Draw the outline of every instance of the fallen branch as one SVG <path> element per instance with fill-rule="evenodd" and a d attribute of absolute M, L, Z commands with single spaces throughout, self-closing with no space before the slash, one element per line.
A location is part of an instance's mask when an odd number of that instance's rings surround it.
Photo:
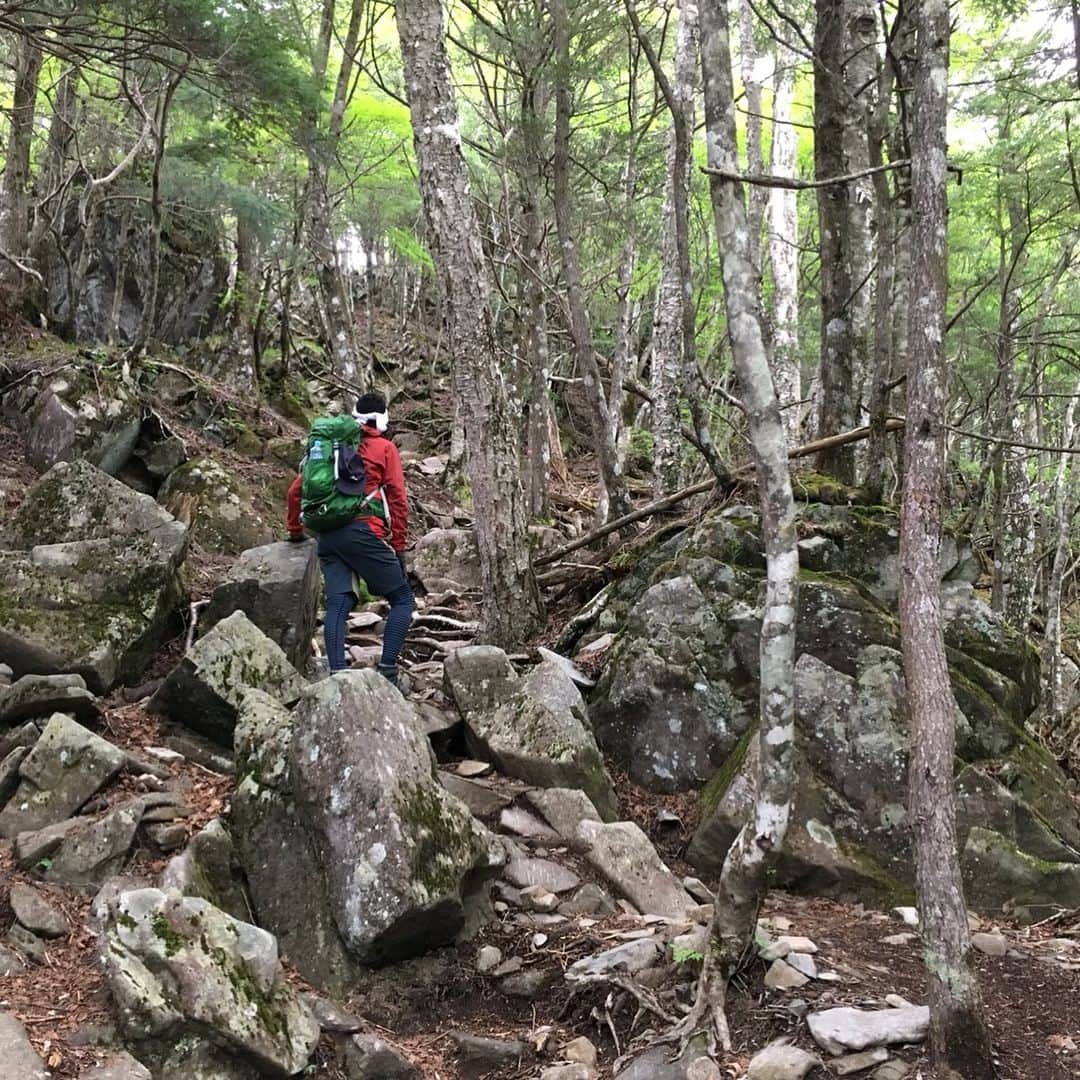
<path fill-rule="evenodd" d="M 696 495 L 712 490 L 720 481 L 715 478 L 710 478 L 649 503 L 582 536 L 562 547 L 542 555 L 533 561 L 535 567 L 545 566 L 558 561 L 567 555 L 629 525 L 671 508 Z M 871 426 L 864 426 L 859 428 L 818 439 L 788 451 L 788 458 L 794 460 L 836 447 L 863 440 L 870 436 Z M 885 421 L 885 432 L 903 429 L 904 420 L 897 418 L 891 418 Z M 749 473 L 751 468 L 747 465 L 734 471 L 727 479 L 732 482 Z"/>

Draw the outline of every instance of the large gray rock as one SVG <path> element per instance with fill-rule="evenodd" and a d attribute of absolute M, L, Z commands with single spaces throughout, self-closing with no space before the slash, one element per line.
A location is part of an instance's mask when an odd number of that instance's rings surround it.
<path fill-rule="evenodd" d="M 0 815 L 0 835 L 11 838 L 23 831 L 33 831 L 64 820 L 77 811 L 121 770 L 125 762 L 124 752 L 59 712 L 51 718 L 38 741 L 19 767 L 21 783 Z"/>
<path fill-rule="evenodd" d="M 860 1051 L 868 1047 L 920 1042 L 925 1039 L 929 1024 L 929 1007 L 909 1005 L 905 1007 L 871 1011 L 848 1007 L 835 1008 L 809 1014 L 806 1020 L 812 1037 L 822 1048 L 836 1056 L 849 1051 Z"/>
<path fill-rule="evenodd" d="M 458 648 L 448 656 L 444 664 L 445 691 L 466 719 L 474 713 L 491 712 L 513 696 L 520 681 L 504 650 L 484 644 Z"/>
<path fill-rule="evenodd" d="M 750 807 L 752 722 L 740 732 L 730 717 L 757 715 L 758 660 L 764 561 L 754 515 L 734 508 L 704 517 L 698 524 L 644 554 L 628 576 L 610 585 L 569 622 L 558 648 L 568 653 L 582 634 L 618 633 L 607 667 L 591 697 L 590 715 L 601 747 L 642 785 L 656 791 L 697 785 L 717 765 L 703 792 L 705 814 L 688 854 L 696 867 L 715 874 Z M 913 885 L 907 798 L 908 730 L 898 622 L 894 610 L 898 517 L 887 509 L 812 505 L 799 511 L 805 572 L 800 576 L 796 680 L 798 747 L 794 813 L 774 881 L 780 886 L 878 902 L 905 893 Z M 1065 865 L 1080 857 L 1080 819 L 1061 768 L 1024 730 L 1038 695 L 1038 650 L 988 609 L 971 587 L 976 565 L 962 542 L 950 542 L 942 556 L 943 596 L 950 670 L 957 705 L 958 828 L 961 848 L 971 828 L 990 828 L 1027 856 Z M 699 699 L 710 702 L 698 720 L 683 708 Z M 994 911 L 1001 902 L 974 896 L 976 905 Z M 684 768 L 691 759 L 709 767 Z"/>
<path fill-rule="evenodd" d="M 304 670 L 310 658 L 312 637 L 315 632 L 320 581 L 319 567 L 315 542 L 296 543 L 278 542 L 244 551 L 215 592 L 200 621 L 203 634 L 238 609 L 268 637 L 279 645 L 292 665 L 300 671 Z"/>
<path fill-rule="evenodd" d="M 161 713 L 226 746 L 231 746 L 238 708 L 246 689 L 260 689 L 287 702 L 295 701 L 306 682 L 289 662 L 279 646 L 264 634 L 240 611 L 236 611 L 220 622 L 195 644 L 190 651 L 170 673 L 148 703 L 149 710 Z"/>
<path fill-rule="evenodd" d="M 584 819 L 579 826 L 577 840 L 583 846 L 586 858 L 608 881 L 614 888 L 633 903 L 641 913 L 659 915 L 674 919 L 683 918 L 688 909 L 697 905 L 667 866 L 663 863 L 652 844 L 638 826 L 630 822 L 602 823 Z"/>
<path fill-rule="evenodd" d="M 187 528 L 145 496 L 137 493 L 84 461 L 58 463 L 29 489 L 14 518 L 12 531 L 15 547 L 0 558 L 0 652 L 17 675 L 74 672 L 83 675 L 90 690 L 99 693 L 141 674 L 154 651 L 171 632 L 181 592 L 176 572 L 186 548 Z"/>
<path fill-rule="evenodd" d="M 257 927 L 235 920 L 203 900 L 154 889 L 121 892 L 112 908 L 112 917 L 101 940 L 100 954 L 116 1004 L 118 1021 L 129 1039 L 177 1043 L 186 1036 L 210 1034 L 217 1044 L 266 1075 L 288 1077 L 304 1069 L 319 1039 L 319 1024 L 284 977 L 274 936 Z"/>
<path fill-rule="evenodd" d="M 726 644 L 726 626 L 713 605 L 688 575 L 653 584 L 633 609 L 594 696 L 590 716 L 602 748 L 614 752 L 634 780 L 658 791 L 677 791 L 702 784 L 723 761 L 750 722 L 750 711 L 733 689 L 736 662 Z"/>
<path fill-rule="evenodd" d="M 56 938 L 66 936 L 68 930 L 67 921 L 63 915 L 39 889 L 22 882 L 15 882 L 11 886 L 9 900 L 17 921 L 24 927 L 39 936 L 46 938 Z"/>
<path fill-rule="evenodd" d="M 411 567 L 412 571 L 428 592 L 463 591 L 479 589 L 481 584 L 479 555 L 474 534 L 471 530 L 455 528 L 429 530 L 415 545 Z"/>
<path fill-rule="evenodd" d="M 380 964 L 420 953 L 452 939 L 464 922 L 463 894 L 473 875 L 493 868 L 501 859 L 501 849 L 435 778 L 430 749 L 413 707 L 373 671 L 340 673 L 309 687 L 291 714 L 262 694 L 248 693 L 237 729 L 240 783 L 233 801 L 230 824 L 260 922 L 278 934 L 291 959 L 308 978 L 329 990 L 342 985 L 355 964 Z"/>
<path fill-rule="evenodd" d="M 95 722 L 100 720 L 101 712 L 92 693 L 87 690 L 85 680 L 78 674 L 56 675 L 25 675 L 9 687 L 0 690 L 0 725 L 14 725 L 26 720 L 48 717 L 57 712 L 68 713 L 81 722 Z"/>
<path fill-rule="evenodd" d="M 158 492 L 158 501 L 169 510 L 178 512 L 183 506 L 191 515 L 191 539 L 200 549 L 208 553 L 237 555 L 246 550 L 271 543 L 273 531 L 256 509 L 251 494 L 223 464 L 210 458 L 199 458 L 186 463 L 171 473 Z"/>
<path fill-rule="evenodd" d="M 749 1064 L 746 1075 L 746 1080 L 802 1080 L 813 1069 L 821 1063 L 817 1056 L 791 1044 L 781 1041 L 777 1041 L 769 1044 L 754 1055 Z"/>
<path fill-rule="evenodd" d="M 456 693 L 473 705 L 465 712 L 466 738 L 474 754 L 493 762 L 502 773 L 539 786 L 582 789 L 602 816 L 610 820 L 618 814 L 618 801 L 588 723 L 580 690 L 557 662 L 545 661 L 513 684 L 498 673 L 496 653 L 488 651 L 495 673 L 471 687 L 459 680 L 460 666 L 455 666 L 447 677 Z M 498 703 L 486 705 L 484 698 Z"/>
<path fill-rule="evenodd" d="M 0 1011 L 0 1059 L 3 1063 L 4 1075 L 14 1080 L 48 1080 L 51 1074 L 33 1048 L 22 1025 L 11 1013 Z"/>
<path fill-rule="evenodd" d="M 981 828 L 972 828 L 969 832 L 962 853 L 961 864 L 969 903 L 977 909 L 996 914 L 1007 908 L 1026 921 L 1037 920 L 1058 909 L 1075 907 L 1080 900 L 1080 862 L 1048 861 L 1021 851 L 1014 842 L 996 832 Z"/>
<path fill-rule="evenodd" d="M 422 1080 L 421 1071 L 388 1042 L 374 1034 L 358 1034 L 351 1037 L 345 1045 L 345 1069 L 349 1080 Z"/>

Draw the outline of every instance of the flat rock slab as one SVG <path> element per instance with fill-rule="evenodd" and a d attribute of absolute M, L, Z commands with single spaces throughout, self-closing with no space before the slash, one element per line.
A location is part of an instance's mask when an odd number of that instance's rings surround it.
<path fill-rule="evenodd" d="M 576 888 L 580 883 L 580 878 L 570 869 L 551 860 L 523 858 L 511 859 L 504 871 L 504 877 L 519 888 L 538 885 L 553 893 L 561 893 Z"/>
<path fill-rule="evenodd" d="M 873 1066 L 886 1062 L 889 1058 L 889 1052 L 883 1047 L 876 1047 L 872 1049 L 834 1059 L 829 1063 L 832 1070 L 839 1076 L 846 1076 L 867 1070 Z"/>
<path fill-rule="evenodd" d="M 526 810 L 516 807 L 508 807 L 501 812 L 499 819 L 499 827 L 506 831 L 523 837 L 557 842 L 561 836 L 537 817 Z"/>
<path fill-rule="evenodd" d="M 746 1080 L 801 1080 L 814 1068 L 820 1064 L 820 1058 L 798 1047 L 784 1042 L 775 1042 L 766 1046 L 751 1059 L 746 1076 Z"/>
<path fill-rule="evenodd" d="M 474 817 L 481 818 L 491 817 L 507 807 L 512 801 L 510 797 L 487 785 L 473 781 L 440 769 L 437 776 L 445 790 L 459 799 L 466 805 Z"/>
<path fill-rule="evenodd" d="M 764 978 L 764 984 L 771 989 L 790 990 L 800 988 L 809 982 L 807 975 L 794 968 L 781 959 L 776 959 L 772 963 Z"/>
<path fill-rule="evenodd" d="M 39 867 L 45 880 L 53 883 L 77 886 L 99 886 L 119 870 L 133 843 L 143 810 L 142 800 L 134 799 L 97 818 L 75 818 L 33 833 L 22 833 L 16 839 L 14 850 L 17 861 L 24 868 Z"/>
<path fill-rule="evenodd" d="M 682 918 L 688 909 L 698 906 L 671 871 L 662 861 L 648 838 L 637 825 L 629 822 L 603 823 L 585 819 L 579 826 L 577 840 L 584 846 L 586 858 L 609 882 L 644 914 L 653 914 L 673 918 Z"/>
<path fill-rule="evenodd" d="M 11 885 L 10 902 L 17 921 L 27 929 L 41 937 L 48 938 L 57 938 L 65 936 L 69 931 L 64 915 L 37 889 L 22 882 L 16 882 Z"/>
<path fill-rule="evenodd" d="M 536 788 L 527 792 L 525 798 L 560 836 L 569 841 L 573 841 L 576 837 L 579 825 L 583 820 L 602 821 L 590 798 L 582 790 L 567 788 Z"/>
<path fill-rule="evenodd" d="M 22 782 L 0 815 L 0 836 L 13 837 L 21 832 L 40 829 L 64 820 L 74 813 L 119 772 L 126 762 L 124 752 L 63 714 L 57 713 L 51 718 L 34 747 L 18 769 Z"/>
<path fill-rule="evenodd" d="M 564 974 L 568 982 L 587 982 L 604 978 L 612 974 L 633 974 L 654 966 L 660 958 L 660 950 L 654 938 L 644 938 L 626 942 L 609 950 L 577 961 Z"/>
<path fill-rule="evenodd" d="M 924 1006 L 912 1006 L 872 1011 L 846 1007 L 831 1009 L 808 1015 L 807 1022 L 811 1034 L 816 1042 L 830 1053 L 838 1056 L 850 1051 L 861 1051 L 869 1047 L 922 1042 L 926 1037 L 929 1021 L 929 1009 Z"/>
<path fill-rule="evenodd" d="M 76 674 L 48 675 L 29 674 L 22 677 L 9 687 L 0 691 L 0 725 L 9 726 L 30 719 L 50 717 L 55 712 L 70 713 L 76 720 L 93 723 L 100 720 L 101 714 L 94 695 L 88 690 L 83 676 Z"/>
<path fill-rule="evenodd" d="M 714 1080 L 718 1075 L 715 1064 L 706 1054 L 701 1040 L 695 1040 L 678 1060 L 670 1061 L 671 1052 L 669 1047 L 656 1047 L 645 1052 L 624 1069 L 616 1074 L 616 1080 Z"/>
<path fill-rule="evenodd" d="M 22 1025 L 14 1016 L 6 1012 L 0 1012 L 0 1062 L 3 1062 L 3 1075 L 14 1080 L 47 1080 L 51 1074 L 33 1048 Z"/>
<path fill-rule="evenodd" d="M 345 1056 L 345 1067 L 349 1080 L 422 1080 L 421 1071 L 404 1057 L 398 1050 L 385 1040 L 374 1034 L 356 1034 L 346 1043 Z"/>

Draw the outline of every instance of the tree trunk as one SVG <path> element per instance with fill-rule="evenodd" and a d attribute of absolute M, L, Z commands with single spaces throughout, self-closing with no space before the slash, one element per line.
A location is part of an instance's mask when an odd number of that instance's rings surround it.
<path fill-rule="evenodd" d="M 526 515 L 517 452 L 517 425 L 511 417 L 489 303 L 491 281 L 484 257 L 461 142 L 460 126 L 452 83 L 441 0 L 398 0 L 396 15 L 427 230 L 438 277 L 452 360 L 458 416 L 467 447 L 466 466 L 471 486 L 483 590 L 482 639 L 502 645 L 520 644 L 539 624 L 542 616 L 540 596 L 530 566 Z"/>
<path fill-rule="evenodd" d="M 710 184 L 719 252 L 721 256 L 728 326 L 757 476 L 767 567 L 767 585 L 760 641 L 760 690 L 754 811 L 729 850 L 721 875 L 695 1007 L 682 1026 L 684 1036 L 705 1021 L 727 1050 L 731 1047 L 724 1010 L 725 986 L 752 944 L 759 906 L 766 889 L 768 867 L 783 845 L 791 809 L 795 728 L 794 673 L 798 570 L 797 538 L 785 433 L 763 339 L 755 271 L 750 258 L 748 225 L 741 185 L 712 175 Z M 703 5 L 701 46 L 709 166 L 730 171 L 737 170 L 736 134 L 726 0 L 714 0 Z"/>
<path fill-rule="evenodd" d="M 346 274 L 339 261 L 333 222 L 333 208 L 330 189 L 330 172 L 340 140 L 345 110 L 351 85 L 366 0 L 353 0 L 326 132 L 317 145 L 309 148 L 309 243 L 321 294 L 325 334 L 334 370 L 347 378 L 364 382 L 371 376 L 368 365 L 357 366 L 359 353 L 351 292 Z"/>
<path fill-rule="evenodd" d="M 678 145 L 685 132 L 692 132 L 694 121 L 694 99 L 697 65 L 697 0 L 682 0 L 677 33 L 673 97 L 681 115 L 678 125 L 673 122 L 668 149 L 661 246 L 661 271 L 656 300 L 651 369 L 652 417 L 656 484 L 660 494 L 670 494 L 680 486 L 681 444 L 680 394 L 684 362 L 683 306 L 692 302 L 690 281 L 684 279 L 679 247 L 680 209 L 687 210 L 690 179 L 690 154 Z"/>
<path fill-rule="evenodd" d="M 555 91 L 556 113 L 552 167 L 552 191 L 556 226 L 560 247 L 564 282 L 566 286 L 572 348 L 590 406 L 591 427 L 600 476 L 597 516 L 601 524 L 610 516 L 620 517 L 629 509 L 629 499 L 611 432 L 609 407 L 593 342 L 592 327 L 582 280 L 579 256 L 572 218 L 573 205 L 570 184 L 570 126 L 572 114 L 572 100 L 570 84 L 571 42 L 572 33 L 565 0 L 552 0 L 551 11 L 554 35 Z"/>
<path fill-rule="evenodd" d="M 846 238 L 850 261 L 851 293 L 849 307 L 853 381 L 852 393 L 857 425 L 865 422 L 865 392 L 873 346 L 873 282 L 877 252 L 874 231 L 874 185 L 872 177 L 863 177 L 850 183 L 847 206 Z M 867 170 L 871 166 L 870 134 L 875 114 L 875 99 L 878 79 L 877 24 L 876 3 L 872 0 L 847 0 L 845 7 L 847 58 L 844 69 L 846 113 L 844 165 L 848 172 Z M 855 450 L 856 474 L 860 472 L 859 452 L 866 449 L 866 443 Z"/>
<path fill-rule="evenodd" d="M 17 264 L 25 266 L 29 251 L 30 214 L 29 209 L 29 187 L 38 80 L 43 60 L 41 47 L 26 36 L 20 35 L 16 38 L 15 79 L 8 140 L 5 149 L 5 163 L 0 186 L 0 249 L 6 257 L 0 260 L 0 287 L 11 301 L 18 303 L 19 294 L 30 275 Z"/>
<path fill-rule="evenodd" d="M 946 209 L 946 125 L 949 41 L 948 0 L 922 0 L 918 21 L 912 161 L 914 287 L 909 308 L 911 327 L 900 550 L 900 624 L 911 733 L 909 808 L 915 837 L 916 879 L 928 977 L 931 1063 L 947 1077 L 980 1080 L 996 1075 L 974 967 L 957 850 L 953 776 L 955 760 L 955 720 L 958 709 L 952 692 L 944 642 L 939 573 L 946 453 L 947 373 L 943 342 L 947 293 Z"/>
<path fill-rule="evenodd" d="M 1069 541 L 1077 505 L 1077 480 L 1080 475 L 1072 463 L 1070 453 L 1062 452 L 1059 456 L 1056 472 L 1054 492 L 1054 539 L 1053 556 L 1048 578 L 1045 612 L 1045 629 L 1042 654 L 1040 721 L 1044 737 L 1051 741 L 1064 724 L 1066 703 L 1063 696 L 1062 617 L 1061 604 L 1064 578 L 1069 562 Z M 1074 386 L 1067 408 L 1059 443 L 1065 449 L 1075 449 L 1076 437 L 1075 413 L 1080 384 L 1080 379 Z"/>
<path fill-rule="evenodd" d="M 749 0 L 741 0 L 739 11 L 739 48 L 741 73 L 745 97 L 746 129 L 746 156 L 749 174 L 764 174 L 763 131 L 763 88 L 757 73 L 758 61 L 762 58 L 754 34 L 754 15 Z M 749 253 L 760 282 L 762 265 L 761 244 L 762 230 L 768 199 L 768 189 L 752 184 L 748 190 L 747 216 L 749 225 Z"/>
<path fill-rule="evenodd" d="M 551 468 L 551 450 L 549 416 L 551 363 L 540 253 L 543 235 L 543 224 L 532 192 L 525 197 L 522 210 L 525 248 L 523 255 L 525 261 L 524 288 L 527 311 L 527 350 L 531 375 L 529 399 L 527 442 L 528 448 L 528 499 L 530 516 L 535 517 L 548 517 Z"/>
<path fill-rule="evenodd" d="M 768 192 L 768 248 L 773 287 L 772 371 L 788 441 L 793 445 L 797 442 L 800 423 L 801 382 L 798 325 L 798 241 L 797 196 L 795 191 L 777 187 Z M 797 152 L 797 133 L 792 124 L 796 56 L 792 51 L 778 44 L 774 94 L 771 152 L 771 172 L 778 176 L 794 177 Z"/>
<path fill-rule="evenodd" d="M 851 187 L 847 184 L 833 184 L 817 189 L 820 240 L 821 344 L 820 364 L 821 396 L 818 415 L 818 437 L 823 437 L 858 426 L 857 393 L 850 306 L 854 284 L 849 247 Z M 843 175 L 847 172 L 845 147 L 848 119 L 843 71 L 846 55 L 844 0 L 816 0 L 814 91 L 815 137 L 814 141 L 815 171 L 818 180 Z M 854 449 L 848 445 L 822 454 L 818 466 L 846 484 L 855 482 Z"/>

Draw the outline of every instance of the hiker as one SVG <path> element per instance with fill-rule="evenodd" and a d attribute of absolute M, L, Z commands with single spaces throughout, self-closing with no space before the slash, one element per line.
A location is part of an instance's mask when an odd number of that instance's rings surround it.
<path fill-rule="evenodd" d="M 336 417 L 315 421 L 308 443 L 308 453 L 288 493 L 287 524 L 290 541 L 304 541 L 306 528 L 316 534 L 326 593 L 325 646 L 331 673 L 345 669 L 346 618 L 358 600 L 354 576 L 362 579 L 368 591 L 389 601 L 391 608 L 385 622 L 382 656 L 376 670 L 397 687 L 398 683 L 398 659 L 414 609 L 414 597 L 408 581 L 405 548 L 407 540 L 408 507 L 402 466 L 397 448 L 385 434 L 388 424 L 387 402 L 381 394 L 369 393 L 358 397 L 352 417 Z M 316 502 L 320 482 L 330 488 L 321 492 L 321 502 Z"/>

